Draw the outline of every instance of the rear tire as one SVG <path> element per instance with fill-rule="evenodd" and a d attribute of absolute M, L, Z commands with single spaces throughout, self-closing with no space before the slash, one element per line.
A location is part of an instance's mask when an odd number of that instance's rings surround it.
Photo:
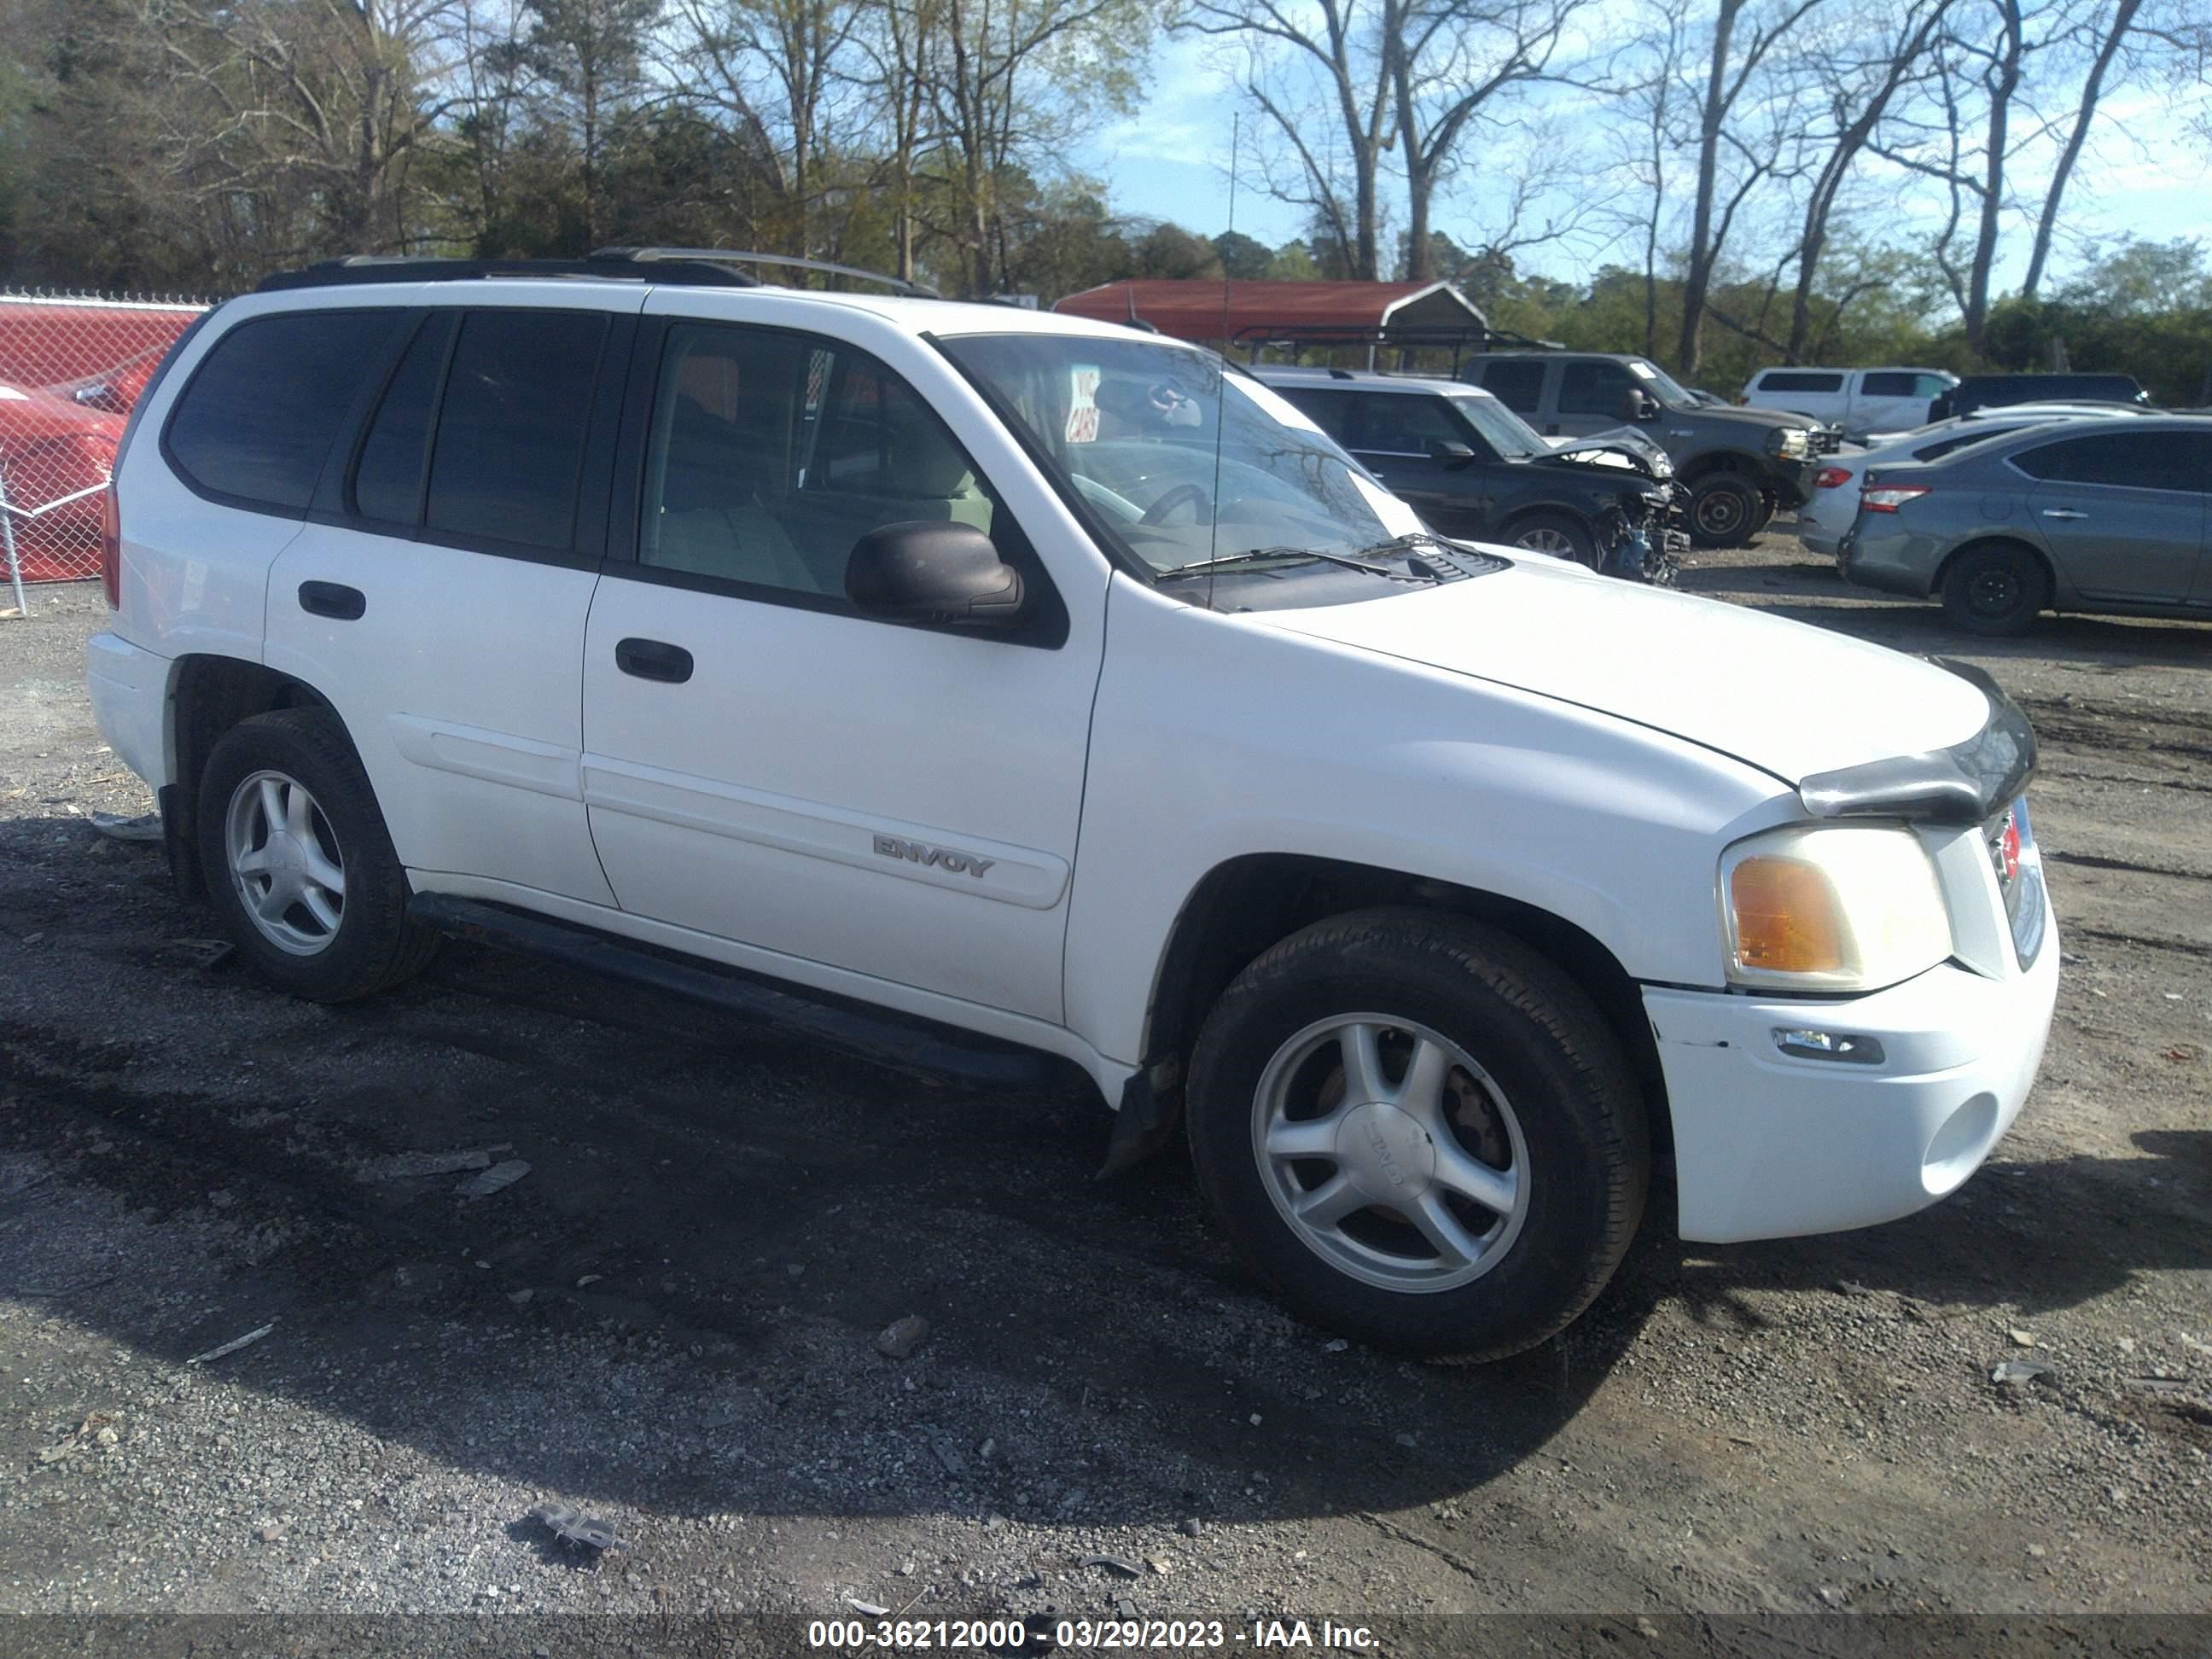
<path fill-rule="evenodd" d="M 1511 545 L 1571 560 L 1594 570 L 1601 568 L 1601 559 L 1589 531 L 1572 518 L 1559 513 L 1535 513 L 1516 521 L 1510 528 Z"/>
<path fill-rule="evenodd" d="M 1954 558 L 1942 574 L 1942 601 L 1947 618 L 1960 629 L 1986 637 L 2016 637 L 2027 632 L 2050 599 L 2050 580 L 2039 560 L 2028 549 L 2008 544 L 1996 544 L 1968 550 Z"/>
<path fill-rule="evenodd" d="M 337 1003 L 373 994 L 418 973 L 435 951 L 439 937 L 407 915 L 410 891 L 365 774 L 338 720 L 325 710 L 300 708 L 253 716 L 232 727 L 214 746 L 201 781 L 198 806 L 199 851 L 211 905 L 241 956 L 275 988 L 309 1000 Z"/>
<path fill-rule="evenodd" d="M 1625 1255 L 1642 1215 L 1650 1164 L 1644 1103 L 1620 1046 L 1595 1007 L 1558 966 L 1509 937 L 1464 918 L 1413 910 L 1371 910 L 1318 922 L 1277 945 L 1244 969 L 1209 1015 L 1193 1055 L 1186 1113 L 1197 1174 L 1218 1222 L 1249 1268 L 1302 1317 L 1376 1346 L 1431 1358 L 1497 1359 L 1536 1345 L 1565 1327 L 1599 1294 Z"/>
<path fill-rule="evenodd" d="M 1701 549 L 1717 549 L 1737 546 L 1752 534 L 1749 528 L 1765 508 L 1761 493 L 1750 483 L 1734 473 L 1718 472 L 1707 475 L 1691 486 L 1688 512 L 1692 542 Z"/>

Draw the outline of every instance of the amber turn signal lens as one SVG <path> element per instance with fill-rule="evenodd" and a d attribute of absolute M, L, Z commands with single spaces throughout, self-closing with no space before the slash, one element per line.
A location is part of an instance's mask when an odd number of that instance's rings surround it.
<path fill-rule="evenodd" d="M 1810 863 L 1783 857 L 1753 856 L 1737 864 L 1729 878 L 1730 902 L 1734 915 L 1737 961 L 1741 967 L 1775 972 L 1808 973 L 1840 971 L 1846 967 L 1841 920 L 1835 895 L 1825 873 Z"/>

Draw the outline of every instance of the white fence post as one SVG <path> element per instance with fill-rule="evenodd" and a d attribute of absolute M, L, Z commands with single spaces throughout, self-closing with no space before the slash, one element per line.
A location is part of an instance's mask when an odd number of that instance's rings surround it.
<path fill-rule="evenodd" d="M 15 538 L 13 506 L 8 500 L 4 471 L 0 470 L 0 539 L 3 539 L 10 582 L 13 591 L 15 612 L 27 619 L 28 613 L 21 578 Z"/>

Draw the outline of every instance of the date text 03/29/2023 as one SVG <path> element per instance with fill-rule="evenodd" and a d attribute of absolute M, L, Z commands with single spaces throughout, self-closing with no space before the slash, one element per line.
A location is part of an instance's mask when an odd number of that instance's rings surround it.
<path fill-rule="evenodd" d="M 990 1620 L 848 1619 L 811 1621 L 806 1631 L 808 1646 L 820 1650 L 962 1650 L 1017 1653 L 1024 1650 L 1188 1650 L 1244 1648 L 1252 1650 L 1364 1651 L 1380 1646 L 1370 1628 L 1328 1620 L 1259 1620 L 1237 1624 L 1218 1620 L 1060 1619 L 1048 1626 L 1004 1618 Z"/>

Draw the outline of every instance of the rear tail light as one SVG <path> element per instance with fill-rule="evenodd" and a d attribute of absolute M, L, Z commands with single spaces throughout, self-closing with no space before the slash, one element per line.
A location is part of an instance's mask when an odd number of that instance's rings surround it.
<path fill-rule="evenodd" d="M 116 486 L 112 479 L 101 495 L 100 574 L 106 604 L 111 611 L 119 609 L 119 592 L 121 548 L 121 528 Z"/>
<path fill-rule="evenodd" d="M 1815 489 L 1831 489 L 1839 487 L 1848 483 L 1852 476 L 1848 469 L 1831 466 L 1820 469 L 1814 480 Z"/>
<path fill-rule="evenodd" d="M 1905 503 L 1930 493 L 1930 487 L 1917 485 L 1869 486 L 1862 493 L 1861 504 L 1863 510 L 1869 513 L 1894 514 Z"/>

